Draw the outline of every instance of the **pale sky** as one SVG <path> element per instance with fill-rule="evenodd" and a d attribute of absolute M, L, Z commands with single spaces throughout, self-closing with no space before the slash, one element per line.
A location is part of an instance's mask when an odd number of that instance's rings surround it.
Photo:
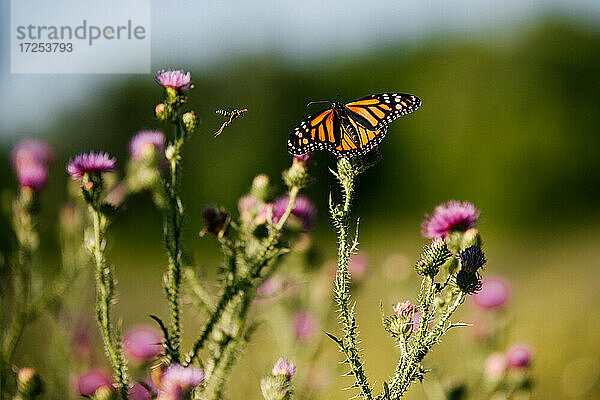
<path fill-rule="evenodd" d="M 558 12 L 578 18 L 584 23 L 596 26 L 600 25 L 600 0 L 423 0 L 333 1 L 312 0 L 294 1 L 272 0 L 247 0 L 152 1 L 151 42 L 153 71 L 166 66 L 192 66 L 207 65 L 223 62 L 237 55 L 266 51 L 294 62 L 322 59 L 333 53 L 359 52 L 363 49 L 404 41 L 408 43 L 445 33 L 456 35 L 465 35 L 475 31 L 509 30 L 513 27 L 521 27 L 539 15 Z M 45 121 L 60 109 L 73 106 L 94 94 L 101 85 L 129 78 L 125 75 L 29 75 L 11 74 L 8 49 L 10 26 L 10 0 L 0 0 L 0 33 L 3 39 L 0 43 L 0 91 L 1 141 L 13 140 L 16 134 L 43 135 Z M 70 12 L 60 8 L 61 0 L 54 0 L 57 15 Z"/>

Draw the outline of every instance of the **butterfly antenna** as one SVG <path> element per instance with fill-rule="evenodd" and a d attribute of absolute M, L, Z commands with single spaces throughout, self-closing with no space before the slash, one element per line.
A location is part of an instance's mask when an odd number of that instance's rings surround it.
<path fill-rule="evenodd" d="M 314 104 L 326 103 L 330 103 L 329 102 L 328 100 L 322 100 L 320 101 L 312 101 L 308 103 L 307 103 L 306 107 L 309 107 Z"/>

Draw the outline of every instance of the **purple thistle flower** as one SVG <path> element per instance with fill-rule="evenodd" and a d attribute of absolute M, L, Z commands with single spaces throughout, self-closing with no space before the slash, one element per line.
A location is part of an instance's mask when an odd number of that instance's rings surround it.
<path fill-rule="evenodd" d="M 190 72 L 185 73 L 185 70 L 162 70 L 157 72 L 156 79 L 157 83 L 166 88 L 170 87 L 178 90 L 187 91 L 194 87 L 191 83 L 191 76 Z"/>
<path fill-rule="evenodd" d="M 422 224 L 422 234 L 428 238 L 435 238 L 440 237 L 444 238 L 454 231 L 465 231 L 475 226 L 477 222 L 480 212 L 471 202 L 462 202 L 453 200 L 435 207 L 433 215 L 426 215 L 426 219 Z"/>
<path fill-rule="evenodd" d="M 97 370 L 93 370 L 78 376 L 77 381 L 77 393 L 83 395 L 92 396 L 98 388 L 102 386 L 106 386 L 112 388 L 111 382 L 106 374 L 101 371 Z"/>
<path fill-rule="evenodd" d="M 24 139 L 15 146 L 11 153 L 13 168 L 18 171 L 19 168 L 24 165 L 37 164 L 45 166 L 53 160 L 53 153 L 49 145 L 45 142 L 35 139 Z"/>
<path fill-rule="evenodd" d="M 26 187 L 35 192 L 42 190 L 46 185 L 48 181 L 48 169 L 45 164 L 37 163 L 21 163 L 17 168 L 17 176 L 19 184 L 22 188 Z"/>
<path fill-rule="evenodd" d="M 491 278 L 485 280 L 480 291 L 473 296 L 473 299 L 476 305 L 484 309 L 491 309 L 503 306 L 507 302 L 510 297 L 511 290 L 509 285 L 503 278 Z"/>
<path fill-rule="evenodd" d="M 296 335 L 299 340 L 306 340 L 310 338 L 314 333 L 316 329 L 317 323 L 316 319 L 309 311 L 303 310 L 295 314 L 293 319 L 294 325 L 294 330 Z"/>
<path fill-rule="evenodd" d="M 394 313 L 397 318 L 402 318 L 411 319 L 411 320 L 417 309 L 415 305 L 414 305 L 409 301 L 405 301 L 403 302 L 399 302 L 393 306 Z M 419 320 L 420 323 L 420 317 Z"/>
<path fill-rule="evenodd" d="M 191 366 L 187 367 L 177 364 L 173 364 L 167 368 L 161 379 L 161 394 L 160 399 L 176 400 L 183 399 L 186 394 L 192 389 L 202 384 L 204 380 L 204 371 L 200 369 Z"/>
<path fill-rule="evenodd" d="M 91 152 L 86 154 L 81 154 L 70 160 L 67 167 L 67 171 L 73 179 L 79 179 L 86 173 L 100 173 L 111 172 L 115 169 L 116 159 L 111 157 L 106 153 L 97 153 Z"/>
<path fill-rule="evenodd" d="M 514 368 L 525 368 L 529 366 L 533 357 L 532 352 L 529 346 L 522 344 L 517 344 L 510 347 L 507 352 L 506 357 L 508 366 Z"/>
<path fill-rule="evenodd" d="M 293 158 L 293 166 L 299 167 L 300 168 L 305 169 L 310 165 L 312 157 L 312 152 L 311 154 L 310 152 L 303 155 L 294 155 Z"/>
<path fill-rule="evenodd" d="M 296 364 L 295 364 L 287 359 L 280 357 L 275 364 L 272 370 L 272 376 L 286 376 L 291 378 L 295 375 L 296 369 Z"/>
<path fill-rule="evenodd" d="M 316 208 L 310 199 L 303 195 L 297 196 L 295 204 L 291 214 L 296 217 L 301 221 L 302 225 L 305 230 L 310 230 L 314 223 L 316 215 Z M 289 195 L 285 195 L 275 200 L 273 212 L 273 220 L 276 224 L 283 215 L 289 204 Z"/>
<path fill-rule="evenodd" d="M 141 159 L 144 155 L 148 148 L 156 151 L 159 155 L 164 155 L 165 147 L 165 135 L 161 131 L 151 130 L 146 130 L 138 133 L 130 140 L 130 156 L 135 159 Z"/>
<path fill-rule="evenodd" d="M 131 388 L 129 392 L 129 400 L 150 400 L 155 399 L 158 393 L 155 387 L 149 382 L 143 382 L 148 385 L 149 389 L 137 381 Z"/>
<path fill-rule="evenodd" d="M 307 163 L 309 162 L 312 156 L 312 153 L 310 152 L 302 155 L 294 155 L 293 157 L 295 162 Z"/>
<path fill-rule="evenodd" d="M 129 331 L 125 336 L 123 342 L 123 346 L 126 352 L 133 358 L 142 362 L 151 360 L 158 356 L 162 351 L 162 338 L 160 334 L 156 329 L 147 327 L 138 327 Z"/>

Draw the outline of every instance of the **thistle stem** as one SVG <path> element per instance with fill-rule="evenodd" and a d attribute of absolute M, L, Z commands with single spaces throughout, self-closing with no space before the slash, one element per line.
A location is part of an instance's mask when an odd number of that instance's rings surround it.
<path fill-rule="evenodd" d="M 440 337 L 445 333 L 448 328 L 446 326 L 450 318 L 456 310 L 465 299 L 465 293 L 461 291 L 455 300 L 442 315 L 436 325 L 431 331 L 427 337 L 426 342 L 432 345 L 439 341 Z"/>
<path fill-rule="evenodd" d="M 245 342 L 247 314 L 250 308 L 251 302 L 255 295 L 255 287 L 241 294 L 237 299 L 236 304 L 232 307 L 237 310 L 237 315 L 233 316 L 233 327 L 230 339 L 223 344 L 220 344 L 218 350 L 219 358 L 214 361 L 214 366 L 211 373 L 207 378 L 208 384 L 206 388 L 203 392 L 203 399 L 210 400 L 221 399 L 227 375 L 233 365 L 236 356 Z"/>
<path fill-rule="evenodd" d="M 119 334 L 115 337 L 112 331 L 110 308 L 114 293 L 114 281 L 111 267 L 107 265 L 104 252 L 105 244 L 105 231 L 104 227 L 105 223 L 104 218 L 99 210 L 94 206 L 90 204 L 90 210 L 93 222 L 93 226 L 94 234 L 91 249 L 96 266 L 97 295 L 96 304 L 97 318 L 104 344 L 105 349 L 109 357 L 112 367 L 114 376 L 117 382 L 119 392 L 123 400 L 126 400 L 128 395 L 128 379 L 123 355 L 121 350 Z"/>
<path fill-rule="evenodd" d="M 165 285 L 171 316 L 171 335 L 170 340 L 172 347 L 171 360 L 179 363 L 181 337 L 180 296 L 182 257 L 181 237 L 183 222 L 183 205 L 180 194 L 181 154 L 185 138 L 182 134 L 180 125 L 178 120 L 175 124 L 175 140 L 172 145 L 172 153 L 168 156 L 170 164 L 170 177 L 164 180 L 165 192 L 167 196 L 167 208 L 165 212 L 164 226 L 165 242 L 168 254 L 169 263 L 165 281 Z"/>
<path fill-rule="evenodd" d="M 448 329 L 447 325 L 450 318 L 459 306 L 464 300 L 464 293 L 460 292 L 454 302 L 446 309 L 433 329 L 427 335 L 427 324 L 432 318 L 434 311 L 431 306 L 435 295 L 435 285 L 431 277 L 424 278 L 425 290 L 425 294 L 423 297 L 423 315 L 418 329 L 417 336 L 412 350 L 406 358 L 402 357 L 398 365 L 396 377 L 391 383 L 390 388 L 393 395 L 392 399 L 401 398 L 415 378 L 419 366 L 422 361 L 434 344 L 438 343 L 443 335 Z"/>
<path fill-rule="evenodd" d="M 356 385 L 364 399 L 372 399 L 371 389 L 364 371 L 357 344 L 357 326 L 353 311 L 350 307 L 350 288 L 348 272 L 349 259 L 354 246 L 349 241 L 349 228 L 351 208 L 354 191 L 354 180 L 357 173 L 352 167 L 347 159 L 342 158 L 338 162 L 338 170 L 337 175 L 342 191 L 343 201 L 342 205 L 331 209 L 332 217 L 338 230 L 338 268 L 335 281 L 335 297 L 339 307 L 339 318 L 343 327 L 344 335 L 341 346 L 355 378 Z"/>
<path fill-rule="evenodd" d="M 294 186 L 289 189 L 289 201 L 284 213 L 265 241 L 259 254 L 248 270 L 248 275 L 226 284 L 219 301 L 215 307 L 204 329 L 194 344 L 192 351 L 187 354 L 184 365 L 190 365 L 204 346 L 209 336 L 221 320 L 224 312 L 231 301 L 235 298 L 238 293 L 250 290 L 255 293 L 252 289 L 257 287 L 262 283 L 261 274 L 262 270 L 269 260 L 269 256 L 294 208 L 297 196 L 300 189 Z M 244 320 L 247 313 L 247 309 L 243 314 Z M 250 298 L 247 305 L 251 304 L 252 297 Z"/>
<path fill-rule="evenodd" d="M 396 368 L 396 374 L 391 385 L 391 391 L 399 397 L 407 390 L 414 377 L 418 367 L 428 350 L 425 345 L 425 341 L 428 324 L 432 316 L 431 306 L 435 295 L 435 285 L 432 277 L 427 276 L 423 279 L 421 293 L 421 308 L 422 316 L 418 327 L 414 344 L 411 350 L 406 356 L 402 356 Z"/>

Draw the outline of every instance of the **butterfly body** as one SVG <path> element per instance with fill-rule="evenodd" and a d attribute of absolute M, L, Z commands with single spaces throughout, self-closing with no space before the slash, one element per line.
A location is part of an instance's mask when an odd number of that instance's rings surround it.
<path fill-rule="evenodd" d="M 351 157 L 365 154 L 380 144 L 387 132 L 388 124 L 403 115 L 413 112 L 420 106 L 421 102 L 416 96 L 396 93 L 384 93 L 376 95 L 371 95 L 346 104 L 335 102 L 331 103 L 331 108 L 316 113 L 303 120 L 294 129 L 287 142 L 288 152 L 293 155 L 301 155 L 318 150 L 327 150 L 340 157 Z"/>

